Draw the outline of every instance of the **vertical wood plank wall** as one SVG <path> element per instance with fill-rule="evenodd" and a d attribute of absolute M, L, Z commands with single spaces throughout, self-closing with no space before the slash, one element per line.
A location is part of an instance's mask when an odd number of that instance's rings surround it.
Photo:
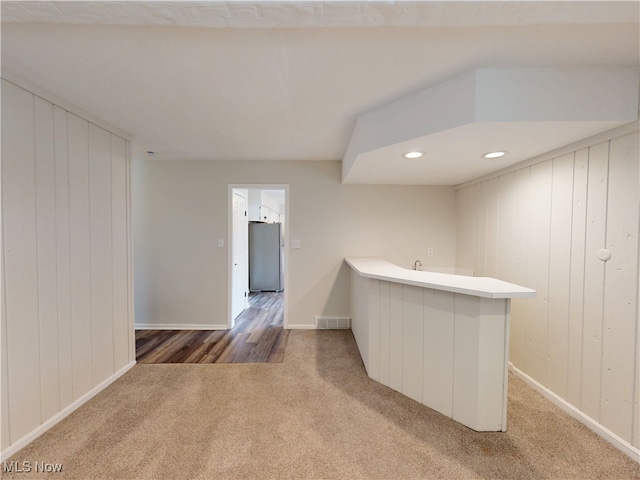
<path fill-rule="evenodd" d="M 135 360 L 132 355 L 133 329 L 129 306 L 132 289 L 130 283 L 129 163 L 126 140 L 18 86 L 2 79 L 2 193 L 3 236 L 2 347 L 1 447 L 3 451 L 20 441 Z"/>
<path fill-rule="evenodd" d="M 458 214 L 457 267 L 473 268 L 475 276 L 491 276 L 537 289 L 537 299 L 513 300 L 510 360 L 519 369 L 634 447 L 640 447 L 638 428 L 638 355 L 638 282 L 639 184 L 639 134 L 635 132 L 614 138 L 486 180 L 457 189 Z M 607 248 L 612 258 L 606 263 L 597 257 L 598 250 Z"/>

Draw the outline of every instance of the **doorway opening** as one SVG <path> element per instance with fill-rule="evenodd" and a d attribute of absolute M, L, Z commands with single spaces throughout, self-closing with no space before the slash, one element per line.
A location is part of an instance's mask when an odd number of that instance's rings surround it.
<path fill-rule="evenodd" d="M 250 301 L 266 295 L 280 297 L 280 316 L 283 328 L 287 330 L 288 253 L 288 185 L 235 184 L 229 186 L 228 293 L 228 328 L 232 330 L 238 321 L 246 322 L 253 310 Z"/>

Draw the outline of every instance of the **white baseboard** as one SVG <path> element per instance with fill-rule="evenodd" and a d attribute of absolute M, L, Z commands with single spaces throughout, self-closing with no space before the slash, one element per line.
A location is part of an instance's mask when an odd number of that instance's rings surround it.
<path fill-rule="evenodd" d="M 3 462 L 65 418 L 85 403 L 114 382 L 132 368 L 137 362 L 134 360 L 82 396 L 36 428 L 9 446 L 0 453 L 0 462 Z"/>
<path fill-rule="evenodd" d="M 285 329 L 291 329 L 308 330 L 310 329 L 315 330 L 316 326 L 312 324 L 288 324 Z"/>
<path fill-rule="evenodd" d="M 229 327 L 225 324 L 135 324 L 135 330 L 225 330 Z"/>
<path fill-rule="evenodd" d="M 571 416 L 579 421 L 584 425 L 624 453 L 636 462 L 640 463 L 640 450 L 632 445 L 609 430 L 556 394 L 517 368 L 510 362 L 509 364 L 511 371 L 524 381 L 535 390 Z"/>

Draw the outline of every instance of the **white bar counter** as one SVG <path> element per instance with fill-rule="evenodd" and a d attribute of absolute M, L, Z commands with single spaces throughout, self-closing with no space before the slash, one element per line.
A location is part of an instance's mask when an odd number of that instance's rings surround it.
<path fill-rule="evenodd" d="M 351 305 L 352 329 L 368 375 L 373 379 L 477 431 L 506 431 L 510 304 L 511 298 L 535 297 L 537 291 L 492 278 L 463 276 L 405 269 L 378 258 L 352 257 L 344 259 L 352 267 L 351 284 Z"/>

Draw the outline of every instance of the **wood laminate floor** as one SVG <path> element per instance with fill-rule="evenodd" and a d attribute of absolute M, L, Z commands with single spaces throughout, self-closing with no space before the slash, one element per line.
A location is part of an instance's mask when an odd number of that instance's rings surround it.
<path fill-rule="evenodd" d="M 136 358 L 139 363 L 279 363 L 283 361 L 290 331 L 283 328 L 283 293 L 262 292 L 251 294 L 249 298 L 249 307 L 238 316 L 233 329 L 212 331 L 194 330 L 136 330 Z"/>

